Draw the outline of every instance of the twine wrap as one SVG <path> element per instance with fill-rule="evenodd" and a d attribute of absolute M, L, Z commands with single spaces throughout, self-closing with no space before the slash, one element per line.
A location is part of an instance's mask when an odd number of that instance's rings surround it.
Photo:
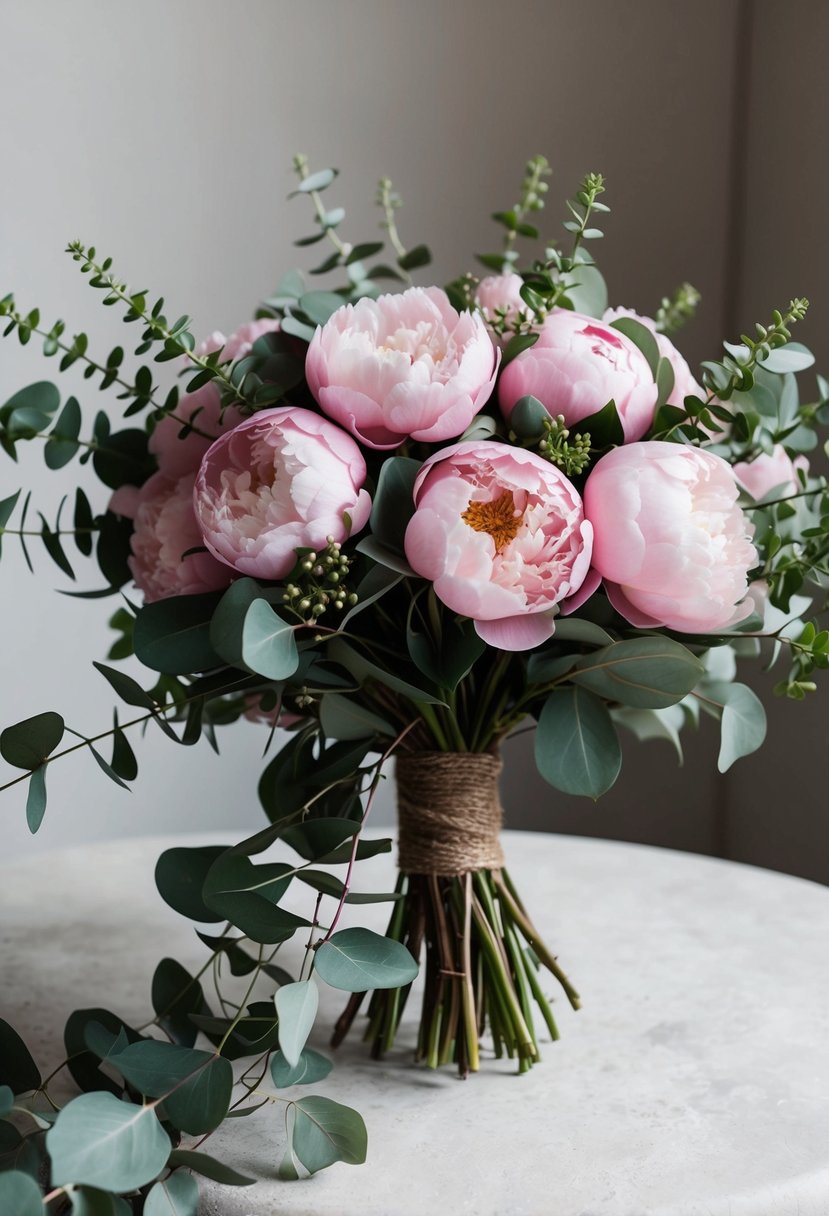
<path fill-rule="evenodd" d="M 498 783 L 502 767 L 500 756 L 486 753 L 417 752 L 398 756 L 396 765 L 399 829 L 399 868 L 403 873 L 457 876 L 470 871 L 500 869 L 505 863 L 499 839 L 503 816 Z"/>

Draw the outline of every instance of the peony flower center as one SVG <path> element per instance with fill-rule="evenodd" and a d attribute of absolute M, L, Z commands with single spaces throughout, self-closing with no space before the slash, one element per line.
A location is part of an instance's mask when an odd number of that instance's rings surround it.
<path fill-rule="evenodd" d="M 513 493 L 507 490 L 496 499 L 489 501 L 470 500 L 466 509 L 461 516 L 464 522 L 474 530 L 480 532 L 487 532 L 492 538 L 495 544 L 496 553 L 500 554 L 515 538 L 523 522 L 523 513 L 516 511 Z"/>

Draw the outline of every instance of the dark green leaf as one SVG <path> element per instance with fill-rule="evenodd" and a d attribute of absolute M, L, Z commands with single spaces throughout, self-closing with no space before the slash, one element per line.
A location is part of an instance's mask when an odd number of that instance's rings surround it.
<path fill-rule="evenodd" d="M 656 338 L 652 331 L 640 321 L 633 317 L 623 316 L 611 322 L 611 327 L 625 335 L 639 350 L 644 356 L 647 361 L 655 381 L 660 357 L 659 349 Z"/>
<path fill-rule="evenodd" d="M 64 720 L 59 714 L 49 711 L 34 716 L 4 729 L 0 735 L 0 754 L 7 763 L 19 768 L 33 770 L 43 765 L 51 753 L 55 750 L 62 740 L 65 728 Z"/>
<path fill-rule="evenodd" d="M 211 1053 L 156 1040 L 147 1039 L 130 1045 L 118 1055 L 111 1056 L 110 1060 L 127 1082 L 143 1095 L 153 1098 L 163 1098 L 166 1115 L 175 1127 L 191 1135 L 202 1135 L 215 1129 L 224 1119 L 229 1108 L 233 1083 L 232 1069 L 228 1060 Z"/>
<path fill-rule="evenodd" d="M 145 709 L 152 710 L 156 709 L 156 704 L 152 697 L 130 676 L 100 662 L 93 661 L 93 665 L 104 677 L 119 697 L 127 704 Z"/>
<path fill-rule="evenodd" d="M 665 637 L 647 636 L 613 643 L 580 659 L 570 675 L 572 680 L 600 696 L 635 708 L 650 709 L 665 708 L 676 703 L 693 690 L 704 674 L 704 667 L 700 660 L 681 644 Z"/>
<path fill-rule="evenodd" d="M 0 425 L 6 425 L 11 415 L 20 409 L 33 409 L 48 415 L 52 414 L 60 407 L 60 392 L 56 385 L 50 382 L 36 382 L 19 390 L 7 400 L 0 410 Z"/>
<path fill-rule="evenodd" d="M 220 921 L 225 918 L 207 906 L 202 896 L 202 890 L 208 873 L 216 860 L 227 851 L 225 845 L 192 847 L 174 847 L 163 852 L 159 858 L 155 870 L 155 880 L 158 891 L 167 904 L 180 914 L 199 923 L 211 923 Z"/>
<path fill-rule="evenodd" d="M 398 266 L 404 271 L 408 271 L 428 265 L 432 260 L 430 251 L 427 246 L 422 244 L 416 246 L 397 259 Z"/>
<path fill-rule="evenodd" d="M 550 414 L 541 401 L 529 394 L 518 399 L 509 417 L 509 427 L 521 438 L 533 438 L 541 435 L 544 429 L 544 422 L 550 420 Z"/>
<path fill-rule="evenodd" d="M 67 464 L 78 450 L 78 438 L 82 421 L 80 406 L 75 397 L 69 397 L 65 404 L 45 446 L 44 453 L 45 462 L 50 469 L 56 470 Z"/>
<path fill-rule="evenodd" d="M 149 603 L 138 611 L 134 628 L 134 646 L 137 659 L 153 670 L 174 675 L 190 674 L 222 667 L 223 663 L 210 644 L 210 621 L 216 602 L 215 595 L 186 595 Z"/>
<path fill-rule="evenodd" d="M 9 1023 L 0 1018 L 0 1084 L 9 1087 L 16 1096 L 38 1089 L 41 1083 L 41 1074 L 23 1040 Z"/>
<path fill-rule="evenodd" d="M 196 1026 L 190 1018 L 194 1015 L 209 1015 L 200 982 L 190 975 L 182 965 L 172 958 L 164 958 L 158 965 L 153 976 L 151 992 L 151 998 L 154 1011 L 159 1018 L 160 1027 L 177 1043 L 190 1048 L 197 1038 Z"/>
<path fill-rule="evenodd" d="M 380 716 L 352 699 L 342 695 L 330 693 L 323 697 L 320 708 L 320 723 L 327 738 L 342 741 L 369 739 L 379 735 L 394 737 L 396 730 Z"/>
<path fill-rule="evenodd" d="M 191 1150 L 174 1149 L 171 1153 L 167 1164 L 172 1168 L 180 1167 L 192 1170 L 223 1185 L 244 1186 L 252 1185 L 256 1180 L 240 1173 L 209 1155 L 204 1153 Z"/>
<path fill-rule="evenodd" d="M 116 1015 L 103 1008 L 74 1010 L 67 1020 L 64 1031 L 64 1043 L 70 1075 L 83 1091 L 104 1090 L 119 1095 L 123 1088 L 100 1070 L 99 1065 L 104 1056 L 125 1038 L 129 1042 L 137 1042 L 141 1035 Z"/>
<path fill-rule="evenodd" d="M 381 467 L 373 502 L 370 520 L 371 532 L 376 541 L 398 553 L 402 553 L 404 537 L 407 525 L 415 510 L 413 494 L 414 484 L 421 467 L 421 462 L 408 457 L 393 456 L 386 459 Z"/>
<path fill-rule="evenodd" d="M 123 484 L 142 485 L 155 470 L 155 462 L 148 452 L 147 443 L 148 436 L 145 431 L 134 428 L 110 434 L 100 445 L 94 453 L 92 459 L 93 467 L 98 478 L 110 489 L 117 489 Z"/>

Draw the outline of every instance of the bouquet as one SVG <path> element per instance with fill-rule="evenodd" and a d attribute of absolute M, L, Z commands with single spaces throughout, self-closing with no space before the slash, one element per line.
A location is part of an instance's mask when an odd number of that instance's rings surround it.
<path fill-rule="evenodd" d="M 721 721 L 720 770 L 761 745 L 766 723 L 759 699 L 735 678 L 737 659 L 765 656 L 781 667 L 775 691 L 798 701 L 814 690 L 814 672 L 829 665 L 829 633 L 818 626 L 829 574 L 829 494 L 808 460 L 829 417 L 828 382 L 799 386 L 814 357 L 789 333 L 808 305 L 798 298 L 694 374 L 672 339 L 699 302 L 690 284 L 663 300 L 652 318 L 613 306 L 593 257 L 606 186 L 590 173 L 567 204 L 564 240 L 544 239 L 539 228 L 550 170 L 542 156 L 529 161 L 517 204 L 496 214 L 503 247 L 445 288 L 414 285 L 412 275 L 430 262 L 426 246 L 405 247 L 397 225 L 400 200 L 385 178 L 377 195 L 391 256 L 379 262 L 383 241 L 347 242 L 342 209 L 325 201 L 337 174 L 296 158 L 297 193 L 313 206 L 315 230 L 297 244 L 331 246 L 311 276 L 336 276 L 335 286 L 319 291 L 293 271 L 233 335 L 196 340 L 188 316 L 169 320 L 164 301 L 128 287 L 94 248 L 72 241 L 67 251 L 106 305 L 121 309 L 136 338 L 131 370 L 122 347 L 94 358 L 87 336 L 0 299 L 4 328 L 121 401 L 124 424 L 41 381 L 21 390 L 0 408 L 0 443 L 13 460 L 20 443 L 41 443 L 49 469 L 90 462 L 105 491 L 95 503 L 78 487 L 70 510 L 32 526 L 30 495 L 17 491 L 0 500 L 0 533 L 30 552 L 33 533 L 66 577 L 76 577 L 68 546 L 97 561 L 103 584 L 78 595 L 119 597 L 109 662 L 95 664 L 123 706 L 110 729 L 89 739 L 49 710 L 2 731 L 0 753 L 28 784 L 27 819 L 34 833 L 46 812 L 47 779 L 60 755 L 85 747 L 108 779 L 127 786 L 138 774 L 133 728 L 152 726 L 186 747 L 245 716 L 288 739 L 266 762 L 258 788 L 268 825 L 240 844 L 168 849 L 155 870 L 161 897 L 197 925 L 209 958 L 198 976 L 164 958 L 152 979 L 153 1018 L 139 1031 L 111 1010 L 71 1016 L 65 1066 L 83 1093 L 59 1107 L 17 1030 L 0 1023 L 0 1113 L 34 1122 L 21 1156 L 15 1123 L 3 1122 L 1 1193 L 41 1204 L 35 1176 L 48 1175 L 46 1198 L 96 1212 L 197 1210 L 196 1172 L 231 1184 L 249 1181 L 196 1148 L 223 1120 L 280 1100 L 286 1109 L 285 1178 L 366 1157 L 366 1128 L 356 1111 L 299 1087 L 324 1080 L 332 1061 L 307 1045 L 323 983 L 348 993 L 331 1041 L 339 1043 L 358 1019 L 373 1056 L 392 1050 L 407 1001 L 420 1006 L 416 1059 L 468 1075 L 493 1053 L 525 1071 L 538 1061 L 540 1037 L 558 1038 L 549 982 L 577 1009 L 578 993 L 537 931 L 500 850 L 499 744 L 515 730 L 534 729 L 537 769 L 553 788 L 596 799 L 614 783 L 622 763 L 618 731 L 674 740 L 704 712 Z M 360 860 L 392 846 L 364 833 L 385 764 L 395 757 L 399 808 L 399 878 L 394 892 L 364 891 L 355 881 Z M 387 935 L 360 926 L 357 904 L 389 901 Z M 110 663 L 134 655 L 152 675 L 140 682 Z M 234 1091 L 231 1061 L 247 1061 Z M 201 977 L 212 964 L 215 998 Z"/>

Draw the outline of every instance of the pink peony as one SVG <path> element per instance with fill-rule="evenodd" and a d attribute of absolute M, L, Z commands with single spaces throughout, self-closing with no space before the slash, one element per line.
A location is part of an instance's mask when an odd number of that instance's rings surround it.
<path fill-rule="evenodd" d="M 324 411 L 372 449 L 397 448 L 407 437 L 426 442 L 440 442 L 459 436 L 492 393 L 499 358 L 480 313 L 457 313 L 441 289 L 411 288 L 402 294 L 360 299 L 355 305 L 344 305 L 315 333 L 307 353 L 306 374 L 310 389 Z"/>
<path fill-rule="evenodd" d="M 622 334 L 589 317 L 559 308 L 545 319 L 536 343 L 513 359 L 501 375 L 498 400 L 507 421 L 517 401 L 528 394 L 537 397 L 553 417 L 563 414 L 566 424 L 578 423 L 599 411 L 612 399 L 616 405 L 627 443 L 639 439 L 651 426 L 657 399 L 657 389 L 647 361 L 633 343 Z"/>
<path fill-rule="evenodd" d="M 771 454 L 762 453 L 750 462 L 741 462 L 733 466 L 733 474 L 738 482 L 757 503 L 773 490 L 779 491 L 781 496 L 797 493 L 801 488 L 797 470 L 809 471 L 809 459 L 802 455 L 797 456 L 793 461 L 781 444 L 776 444 Z"/>
<path fill-rule="evenodd" d="M 195 483 L 194 504 L 206 546 L 217 558 L 245 574 L 264 579 L 280 579 L 294 567 L 297 547 L 324 548 L 329 534 L 340 542 L 364 527 L 371 511 L 371 498 L 362 487 L 367 469 L 357 444 L 337 426 L 307 410 L 282 407 L 261 411 L 218 439 L 205 454 Z"/>
<path fill-rule="evenodd" d="M 203 541 L 193 510 L 193 473 L 172 481 L 157 472 L 140 489 L 125 485 L 112 496 L 109 510 L 134 520 L 134 529 L 131 539 L 131 554 L 128 563 L 136 585 L 147 603 L 175 596 L 203 593 L 227 587 L 232 579 L 231 572 L 207 552 L 187 553 L 194 548 L 203 548 Z"/>
<path fill-rule="evenodd" d="M 674 374 L 674 386 L 667 400 L 667 404 L 683 408 L 685 396 L 696 396 L 706 400 L 706 392 L 695 378 L 686 360 L 667 336 L 657 331 L 655 322 L 652 318 L 641 315 L 632 310 L 624 308 L 613 308 L 605 311 L 601 320 L 607 324 L 623 317 L 633 318 L 649 329 L 655 336 L 660 355 L 667 359 L 671 366 Z"/>
<path fill-rule="evenodd" d="M 665 626 L 681 632 L 704 633 L 731 626 L 749 615 L 752 604 L 746 598 L 748 573 L 758 558 L 750 539 L 754 528 L 737 504 L 738 490 L 730 465 L 712 453 L 693 447 L 653 440 L 616 448 L 597 461 L 587 480 L 584 494 L 585 512 L 594 529 L 593 566 L 604 577 L 607 593 L 615 608 L 634 626 L 645 628 Z"/>
<path fill-rule="evenodd" d="M 475 297 L 475 303 L 481 310 L 485 320 L 489 323 L 498 318 L 503 317 L 509 325 L 514 325 L 520 314 L 528 312 L 527 306 L 519 295 L 524 280 L 516 273 L 503 273 L 485 277 L 479 284 Z M 504 339 L 493 337 L 496 342 L 505 341 L 511 335 L 507 334 Z"/>
<path fill-rule="evenodd" d="M 501 649 L 524 651 L 544 641 L 554 633 L 554 608 L 581 587 L 589 571 L 593 530 L 584 517 L 581 499 L 571 482 L 556 468 L 532 452 L 491 441 L 470 441 L 439 451 L 427 460 L 416 479 L 414 493 L 416 509 L 405 534 L 405 554 L 414 571 L 433 582 L 436 595 L 453 611 L 473 619 L 478 633 L 485 641 Z"/>

